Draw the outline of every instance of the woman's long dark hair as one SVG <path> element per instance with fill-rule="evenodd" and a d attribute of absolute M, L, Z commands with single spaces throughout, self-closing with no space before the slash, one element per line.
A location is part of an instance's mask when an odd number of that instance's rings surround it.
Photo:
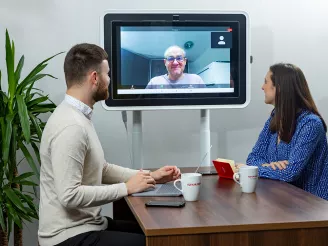
<path fill-rule="evenodd" d="M 319 113 L 311 95 L 307 82 L 303 73 L 300 68 L 292 64 L 278 63 L 270 67 L 270 71 L 272 72 L 271 80 L 276 88 L 275 103 L 274 115 L 270 123 L 270 128 L 271 132 L 277 132 L 281 140 L 288 143 L 291 141 L 296 127 L 297 113 L 301 110 L 307 110 L 319 116 L 324 126 L 325 131 L 327 131 L 327 127 L 325 122 Z"/>

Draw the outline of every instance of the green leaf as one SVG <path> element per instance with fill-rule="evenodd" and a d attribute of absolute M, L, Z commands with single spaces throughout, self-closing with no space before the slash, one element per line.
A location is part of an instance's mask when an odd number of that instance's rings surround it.
<path fill-rule="evenodd" d="M 3 184 L 4 174 L 3 168 L 4 164 L 2 162 L 1 164 L 1 160 L 0 163 L 2 167 L 2 169 L 0 169 L 0 185 L 2 185 Z M 1 199 L 0 200 L 0 205 L 1 203 Z M 0 206 L 1 208 L 1 204 Z M 1 194 L 0 196 L 1 197 Z"/>
<path fill-rule="evenodd" d="M 30 73 L 21 83 L 18 87 L 19 87 L 20 92 L 21 91 L 31 82 L 31 78 L 33 82 L 33 77 L 34 77 L 40 72 L 48 65 L 45 63 L 53 58 L 58 55 L 63 53 L 65 52 L 60 52 L 46 59 L 37 65 Z"/>
<path fill-rule="evenodd" d="M 33 98 L 33 95 L 31 95 L 31 91 L 33 88 L 33 84 L 31 84 L 28 88 L 26 92 L 26 94 L 25 101 L 28 102 Z"/>
<path fill-rule="evenodd" d="M 14 189 L 15 193 L 20 197 L 21 197 L 24 202 L 26 202 L 31 209 L 32 210 L 36 212 L 37 212 L 37 210 L 35 204 L 33 202 L 33 198 L 31 196 L 24 194 L 18 190 L 16 189 Z"/>
<path fill-rule="evenodd" d="M 1 83 L 2 77 L 2 73 L 0 69 L 0 91 L 2 91 L 2 87 Z"/>
<path fill-rule="evenodd" d="M 44 97 L 44 95 L 38 92 L 35 92 L 30 95 L 31 98 L 30 101 L 34 96 L 38 95 L 42 97 L 43 95 Z M 41 91 L 43 93 L 45 92 L 36 88 L 33 88 L 33 90 Z M 55 103 L 48 98 L 48 102 L 49 101 L 53 104 Z"/>
<path fill-rule="evenodd" d="M 29 186 L 37 186 L 39 185 L 31 181 L 27 181 L 23 180 L 22 181 L 18 181 L 17 184 Z"/>
<path fill-rule="evenodd" d="M 9 93 L 9 97 L 12 100 L 15 94 L 16 88 L 15 76 L 14 71 L 14 59 L 13 48 L 12 50 L 9 34 L 7 30 L 6 31 L 6 59 L 7 69 L 8 81 Z"/>
<path fill-rule="evenodd" d="M 40 126 L 38 122 L 37 123 L 37 118 L 31 113 L 29 113 L 30 119 L 33 125 L 34 126 L 39 139 L 40 141 L 42 136 L 42 131 Z"/>
<path fill-rule="evenodd" d="M 22 213 L 19 213 L 18 216 L 22 219 L 27 221 L 31 223 L 32 221 L 32 217 L 31 219 L 32 216 Z M 27 225 L 23 222 L 25 221 L 22 221 L 24 225 Z"/>
<path fill-rule="evenodd" d="M 36 156 L 39 163 L 40 166 L 41 164 L 40 155 L 38 146 L 36 145 L 34 141 L 31 141 L 32 148 L 34 149 L 35 155 Z M 41 141 L 41 138 L 40 139 Z"/>
<path fill-rule="evenodd" d="M 50 60 L 58 55 L 65 53 L 66 52 L 60 52 L 46 59 L 39 64 L 39 65 L 44 63 Z"/>
<path fill-rule="evenodd" d="M 5 166 L 8 162 L 9 154 L 10 144 L 12 133 L 12 123 L 14 116 L 12 115 L 8 115 L 7 114 L 5 127 L 6 129 L 4 133 L 4 139 L 2 147 L 3 148 L 2 153 L 3 151 L 3 159 Z"/>
<path fill-rule="evenodd" d="M 29 191 L 24 191 L 24 195 L 29 194 L 34 195 L 34 193 Z M 32 201 L 35 200 L 31 198 Z M 22 192 L 22 194 L 23 194 L 23 193 Z"/>
<path fill-rule="evenodd" d="M 39 180 L 39 171 L 35 164 L 33 159 L 26 147 L 22 142 L 19 142 L 18 144 L 20 149 L 21 149 L 31 168 L 33 170 Z"/>
<path fill-rule="evenodd" d="M 26 201 L 31 201 L 31 202 L 35 199 L 29 195 L 21 193 L 19 193 L 23 195 Z M 27 191 L 24 193 L 33 194 L 32 192 L 27 192 Z M 16 190 L 15 191 L 16 193 Z"/>
<path fill-rule="evenodd" d="M 11 206 L 9 206 L 8 209 L 9 214 L 8 215 L 9 219 L 10 217 L 14 220 L 15 224 L 17 224 L 21 229 L 22 227 L 21 220 L 19 218 L 17 214 L 17 211 Z M 23 211 L 25 211 L 24 205 L 23 207 Z M 14 192 L 13 194 L 18 198 Z M 14 203 L 14 205 L 18 206 L 17 205 L 17 204 Z"/>
<path fill-rule="evenodd" d="M 37 65 L 24 80 L 22 83 L 26 80 L 28 80 L 35 76 L 36 75 L 40 72 L 47 66 L 46 62 L 50 60 L 56 56 L 65 52 L 61 52 L 59 53 L 58 53 L 46 59 Z M 54 78 L 56 78 L 51 75 L 46 74 L 46 76 L 49 76 Z"/>
<path fill-rule="evenodd" d="M 8 180 L 9 175 L 9 171 L 7 167 L 5 170 L 5 175 L 7 178 Z"/>
<path fill-rule="evenodd" d="M 3 231 L 6 231 L 6 225 L 4 224 L 6 224 L 3 213 L 2 204 L 0 204 L 0 224 Z"/>
<path fill-rule="evenodd" d="M 30 85 L 34 86 L 35 82 L 45 77 L 50 77 L 54 79 L 58 79 L 57 78 L 49 74 L 38 74 L 36 75 L 29 80 L 27 82 L 26 80 L 25 87 L 22 88 L 22 91 L 26 90 L 26 88 L 29 84 Z"/>
<path fill-rule="evenodd" d="M 9 211 L 8 213 L 8 219 L 7 217 L 8 225 L 7 229 L 8 233 L 8 238 L 10 238 L 10 236 L 12 229 L 12 221 L 13 223 L 12 219 L 12 215 L 11 217 Z M 8 209 L 8 206 L 7 207 Z"/>
<path fill-rule="evenodd" d="M 44 77 L 43 73 L 38 75 L 39 71 L 40 72 L 48 65 L 46 64 L 38 66 L 37 67 L 33 69 L 27 77 L 18 85 L 17 90 L 17 91 L 20 95 L 25 88 L 26 90 L 26 88 L 30 83 L 34 84 L 35 81 Z"/>
<path fill-rule="evenodd" d="M 32 176 L 36 174 L 33 172 L 27 172 L 25 173 L 24 173 L 18 176 L 13 179 L 13 182 L 16 183 L 22 180 Z"/>
<path fill-rule="evenodd" d="M 14 63 L 15 65 L 15 47 L 13 39 L 12 41 L 12 52 Z"/>
<path fill-rule="evenodd" d="M 17 166 L 16 158 L 17 140 L 17 134 L 18 126 L 15 124 L 13 125 L 12 134 L 10 146 L 9 157 L 9 162 L 10 160 L 8 167 L 9 172 L 9 176 L 8 178 L 10 182 L 14 177 L 15 170 Z"/>
<path fill-rule="evenodd" d="M 26 207 L 26 209 L 28 213 L 27 215 L 31 218 L 30 219 L 34 218 L 38 219 L 38 211 L 34 209 L 32 209 L 28 207 Z"/>
<path fill-rule="evenodd" d="M 27 214 L 31 214 L 35 213 L 35 211 L 29 207 L 25 207 L 25 210 L 29 213 Z"/>
<path fill-rule="evenodd" d="M 31 142 L 30 141 L 30 126 L 28 114 L 27 108 L 24 100 L 23 95 L 18 95 L 16 96 L 18 105 L 18 110 L 20 121 L 22 127 L 23 133 L 27 143 Z"/>
<path fill-rule="evenodd" d="M 55 109 L 56 107 L 57 106 L 53 103 L 44 103 L 42 104 L 36 105 L 32 108 L 34 109 L 43 108 L 50 108 Z"/>
<path fill-rule="evenodd" d="M 54 108 L 38 108 L 40 107 L 33 109 L 29 112 L 34 113 L 45 113 L 52 112 L 56 109 Z"/>
<path fill-rule="evenodd" d="M 26 213 L 26 211 L 23 204 L 20 199 L 16 194 L 13 189 L 9 188 L 7 188 L 3 190 L 9 199 L 15 206 L 21 210 Z"/>
<path fill-rule="evenodd" d="M 34 194 L 34 196 L 38 199 L 39 199 L 37 189 L 35 186 L 32 186 Z"/>
<path fill-rule="evenodd" d="M 44 93 L 44 91 L 40 89 L 33 87 L 33 90 L 42 92 L 43 93 Z M 39 93 L 35 92 L 34 94 L 33 92 L 33 95 L 36 94 L 40 96 L 43 96 L 43 94 Z"/>
<path fill-rule="evenodd" d="M 36 143 L 40 143 L 40 140 L 37 138 L 31 138 L 31 142 L 32 141 Z"/>
<path fill-rule="evenodd" d="M 8 98 L 6 94 L 2 91 L 0 91 L 0 116 L 5 116 L 6 114 L 6 110 L 8 102 Z"/>
<path fill-rule="evenodd" d="M 56 104 L 50 103 L 44 103 L 36 105 L 34 107 L 29 110 L 33 110 L 45 108 L 55 109 L 57 107 Z"/>
<path fill-rule="evenodd" d="M 24 64 L 24 54 L 20 59 L 15 72 L 15 79 L 16 83 L 18 83 L 20 78 L 22 69 Z"/>
<path fill-rule="evenodd" d="M 32 213 L 34 214 L 30 214 L 28 215 L 35 219 L 38 220 L 39 220 L 38 213 Z"/>
<path fill-rule="evenodd" d="M 2 91 L 0 91 L 0 93 L 3 99 L 3 101 L 6 105 L 8 102 L 8 98 L 6 94 Z"/>
<path fill-rule="evenodd" d="M 0 117 L 1 132 L 1 140 L 0 141 L 3 141 L 5 138 L 5 133 L 6 125 L 5 124 L 4 117 Z"/>
<path fill-rule="evenodd" d="M 44 96 L 37 98 L 28 102 L 29 103 L 26 103 L 27 108 L 32 108 L 32 106 L 37 105 L 48 100 L 49 97 L 47 96 Z"/>
<path fill-rule="evenodd" d="M 23 158 L 17 163 L 17 168 L 19 166 L 22 161 L 26 159 L 25 157 Z"/>

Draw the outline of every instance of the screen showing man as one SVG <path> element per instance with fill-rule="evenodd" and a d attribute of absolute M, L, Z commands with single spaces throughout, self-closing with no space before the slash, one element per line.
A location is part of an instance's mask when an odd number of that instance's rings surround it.
<path fill-rule="evenodd" d="M 117 72 L 117 83 L 113 84 L 117 91 L 118 95 L 134 94 L 139 95 L 171 94 L 218 93 L 235 93 L 231 65 L 232 33 L 232 29 L 228 26 L 146 26 L 119 26 L 119 34 L 116 39 L 119 49 L 116 50 L 119 64 Z"/>
<path fill-rule="evenodd" d="M 109 86 L 110 97 L 105 102 L 106 109 L 111 110 L 128 107 L 138 110 L 164 108 L 177 108 L 187 106 L 191 108 L 200 108 L 208 105 L 212 108 L 219 108 L 223 105 L 244 106 L 249 103 L 249 69 L 250 65 L 249 38 L 249 23 L 247 14 L 238 11 L 234 13 L 225 14 L 195 13 L 180 13 L 178 19 L 172 19 L 174 15 L 166 13 L 115 13 L 109 13 L 104 16 L 104 48 L 110 55 L 111 64 L 110 75 L 112 82 Z"/>
<path fill-rule="evenodd" d="M 176 45 L 172 45 L 166 50 L 164 54 L 164 64 L 167 70 L 167 74 L 162 75 L 152 78 L 146 87 L 146 89 L 161 89 L 166 88 L 164 89 L 177 88 L 207 88 L 204 82 L 200 76 L 196 74 L 192 74 L 184 73 L 186 64 L 187 63 L 186 52 L 180 47 Z"/>

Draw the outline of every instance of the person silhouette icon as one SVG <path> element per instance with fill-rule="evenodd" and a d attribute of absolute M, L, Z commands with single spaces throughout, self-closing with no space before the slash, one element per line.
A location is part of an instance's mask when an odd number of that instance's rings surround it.
<path fill-rule="evenodd" d="M 219 37 L 220 41 L 219 40 L 218 45 L 225 45 L 226 44 L 224 40 L 223 42 L 224 38 L 224 36 L 221 36 Z"/>

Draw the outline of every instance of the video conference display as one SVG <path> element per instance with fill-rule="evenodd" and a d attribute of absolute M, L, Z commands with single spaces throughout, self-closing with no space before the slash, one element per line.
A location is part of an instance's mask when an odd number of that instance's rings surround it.
<path fill-rule="evenodd" d="M 181 14 L 177 15 L 167 14 L 106 14 L 104 18 L 104 48 L 110 56 L 109 58 L 111 83 L 109 87 L 110 98 L 104 102 L 109 107 L 129 106 L 134 107 L 139 106 L 143 107 L 164 106 L 213 105 L 242 104 L 246 102 L 246 69 L 247 65 L 246 50 L 246 16 L 242 14 Z M 173 20 L 176 16 L 178 16 L 177 20 Z"/>
<path fill-rule="evenodd" d="M 121 79 L 119 82 L 117 92 L 119 94 L 154 94 L 177 93 L 207 93 L 224 92 L 229 93 L 234 92 L 234 83 L 231 77 L 230 66 L 230 50 L 232 47 L 232 28 L 228 26 L 214 27 L 206 26 L 196 27 L 198 26 L 179 27 L 147 26 L 143 27 L 137 26 L 124 26 L 120 28 L 120 53 Z"/>

